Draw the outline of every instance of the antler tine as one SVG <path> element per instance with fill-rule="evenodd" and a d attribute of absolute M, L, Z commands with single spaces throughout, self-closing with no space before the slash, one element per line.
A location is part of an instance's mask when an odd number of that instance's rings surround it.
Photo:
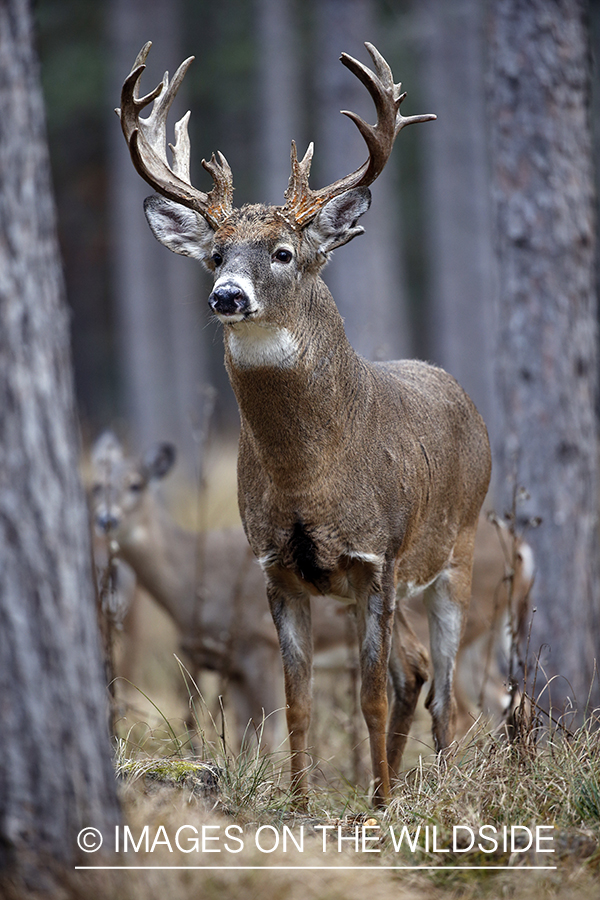
<path fill-rule="evenodd" d="M 293 209 L 301 202 L 303 190 L 308 189 L 308 181 L 314 148 L 314 143 L 310 143 L 304 156 L 301 162 L 298 162 L 296 143 L 292 140 L 291 151 L 291 172 L 288 187 L 284 194 L 286 201 L 286 205 Z"/>
<path fill-rule="evenodd" d="M 168 143 L 172 154 L 172 169 L 175 174 L 183 180 L 190 183 L 190 163 L 191 149 L 188 128 L 188 123 L 191 114 L 189 110 L 181 119 L 174 124 L 175 144 Z"/>
<path fill-rule="evenodd" d="M 343 110 L 343 114 L 349 117 L 356 125 L 368 148 L 369 157 L 357 170 L 326 187 L 314 191 L 309 188 L 308 179 L 312 149 L 301 163 L 297 163 L 294 145 L 292 151 L 292 172 L 288 189 L 285 193 L 286 203 L 285 211 L 290 213 L 296 227 L 302 228 L 316 216 L 320 208 L 331 199 L 351 189 L 370 185 L 378 177 L 390 156 L 394 141 L 400 130 L 406 125 L 434 120 L 436 116 L 432 114 L 403 117 L 398 108 L 407 95 L 401 92 L 401 83 L 395 84 L 390 66 L 375 47 L 367 41 L 365 45 L 373 61 L 375 72 L 344 52 L 339 59 L 365 86 L 373 99 L 377 114 L 377 125 L 370 125 L 354 112 Z"/>
<path fill-rule="evenodd" d="M 144 97 L 139 98 L 139 83 L 152 42 L 148 42 L 137 55 L 133 68 L 122 87 L 121 109 L 116 111 L 120 116 L 122 127 L 135 167 L 141 176 L 156 190 L 164 196 L 199 212 L 216 229 L 233 209 L 233 184 L 231 170 L 221 153 L 208 164 L 203 159 L 202 164 L 212 176 L 214 183 L 213 188 L 208 194 L 193 187 L 190 178 L 190 142 L 187 128 L 190 112 L 186 113 L 175 125 L 175 145 L 169 144 L 173 155 L 173 165 L 169 165 L 166 148 L 166 119 L 175 96 L 194 57 L 187 58 L 178 68 L 170 83 L 167 71 L 158 86 Z M 149 117 L 140 119 L 140 112 L 153 100 L 154 104 Z"/>
<path fill-rule="evenodd" d="M 152 110 L 147 119 L 143 120 L 143 125 L 148 141 L 168 166 L 166 151 L 166 119 L 171 106 L 187 70 L 195 58 L 190 56 L 178 68 L 172 81 L 169 83 L 169 72 L 165 72 L 161 83 L 162 87 L 154 102 Z M 188 111 L 185 118 L 186 122 L 180 120 L 175 126 L 176 133 L 181 130 L 187 131 L 186 125 L 190 115 Z M 189 138 L 186 144 L 189 150 Z"/>

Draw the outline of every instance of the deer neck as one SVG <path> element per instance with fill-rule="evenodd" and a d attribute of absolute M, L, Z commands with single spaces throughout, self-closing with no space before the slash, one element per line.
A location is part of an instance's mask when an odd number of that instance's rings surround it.
<path fill-rule="evenodd" d="M 313 481 L 331 465 L 332 455 L 340 452 L 351 412 L 356 400 L 356 389 L 364 363 L 348 342 L 341 317 L 327 288 L 320 278 L 316 278 L 301 298 L 294 319 L 283 327 L 268 329 L 244 323 L 225 327 L 226 364 L 231 383 L 239 405 L 243 432 L 252 442 L 263 464 L 276 483 L 288 483 L 290 471 L 300 478 L 309 472 Z"/>
<path fill-rule="evenodd" d="M 182 629 L 193 627 L 197 578 L 197 543 L 195 535 L 180 528 L 159 502 L 149 496 L 142 512 L 131 525 L 120 533 L 117 538 L 122 558 L 132 567 L 139 582 L 171 616 Z"/>

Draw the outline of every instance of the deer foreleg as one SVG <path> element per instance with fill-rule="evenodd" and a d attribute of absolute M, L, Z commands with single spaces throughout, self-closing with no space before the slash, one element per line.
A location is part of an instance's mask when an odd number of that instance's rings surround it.
<path fill-rule="evenodd" d="M 386 750 L 386 735 L 388 708 L 387 691 L 387 672 L 390 653 L 394 605 L 393 590 L 371 595 L 358 601 L 357 610 L 357 623 L 360 651 L 361 687 L 361 708 L 368 728 L 374 784 L 373 802 L 375 806 L 383 806 L 389 799 L 390 781 Z"/>
<path fill-rule="evenodd" d="M 291 779 L 297 805 L 306 806 L 308 791 L 308 772 L 309 760 L 306 751 L 311 712 L 312 676 L 312 642 L 310 597 L 306 594 L 293 594 L 284 590 L 276 584 L 270 583 L 267 592 L 272 615 L 278 634 L 283 667 L 286 703 L 286 717 L 291 753 Z"/>
<path fill-rule="evenodd" d="M 455 545 L 451 563 L 425 592 L 424 599 L 429 625 L 431 654 L 433 667 L 433 680 L 425 703 L 432 716 L 432 729 L 435 747 L 438 752 L 449 746 L 455 736 L 457 708 L 454 692 L 454 676 L 456 660 L 471 594 L 474 543 L 476 524 L 463 529 Z"/>

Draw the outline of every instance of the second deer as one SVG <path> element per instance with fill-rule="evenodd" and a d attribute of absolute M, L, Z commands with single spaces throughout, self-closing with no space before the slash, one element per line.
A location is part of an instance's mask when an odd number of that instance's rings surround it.
<path fill-rule="evenodd" d="M 111 558 L 129 567 L 140 585 L 172 619 L 177 629 L 180 650 L 189 669 L 216 671 L 226 683 L 235 719 L 237 745 L 258 731 L 264 748 L 277 749 L 286 735 L 279 719 L 285 703 L 281 686 L 281 669 L 277 638 L 268 608 L 263 575 L 253 556 L 241 526 L 198 533 L 181 528 L 157 496 L 155 488 L 171 470 L 177 456 L 173 444 L 163 442 L 152 445 L 140 458 L 126 454 L 114 432 L 106 431 L 94 443 L 91 460 L 90 512 L 95 535 L 95 553 L 101 583 L 108 557 L 103 547 L 109 546 Z M 344 639 L 344 622 L 333 604 L 323 604 L 316 613 L 317 632 L 316 651 L 326 652 L 341 645 Z M 120 608 L 122 617 L 126 611 L 127 598 L 121 603 L 104 604 Z"/>

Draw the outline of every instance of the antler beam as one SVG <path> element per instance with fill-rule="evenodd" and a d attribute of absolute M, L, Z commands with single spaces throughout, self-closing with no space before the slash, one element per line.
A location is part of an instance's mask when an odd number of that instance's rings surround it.
<path fill-rule="evenodd" d="M 284 209 L 287 219 L 294 222 L 297 227 L 302 228 L 311 221 L 326 202 L 351 189 L 371 185 L 380 174 L 390 156 L 394 141 L 400 130 L 407 125 L 434 120 L 436 116 L 432 114 L 403 117 L 399 108 L 407 94 L 401 92 L 401 84 L 394 83 L 391 69 L 385 59 L 373 45 L 366 41 L 365 45 L 374 63 L 375 72 L 344 52 L 339 59 L 365 86 L 373 98 L 377 113 L 377 124 L 373 126 L 368 124 L 354 112 L 341 111 L 355 123 L 367 145 L 369 157 L 357 170 L 326 187 L 316 190 L 310 188 L 308 182 L 313 151 L 312 142 L 302 160 L 298 162 L 296 148 L 293 142 L 291 160 L 292 170 L 288 187 L 285 193 L 286 203 Z"/>
<path fill-rule="evenodd" d="M 168 144 L 172 152 L 172 166 L 168 162 L 166 146 L 166 117 L 193 57 L 186 59 L 178 68 L 171 82 L 166 72 L 160 84 L 146 96 L 139 97 L 140 80 L 151 45 L 149 41 L 139 53 L 122 89 L 121 108 L 117 110 L 134 165 L 141 176 L 160 194 L 198 212 L 216 229 L 233 211 L 233 182 L 231 170 L 224 156 L 219 151 L 208 163 L 203 159 L 202 164 L 212 177 L 215 186 L 208 194 L 192 186 L 190 178 L 190 144 L 187 127 L 190 113 L 186 113 L 175 125 L 175 145 Z M 377 125 L 370 125 L 352 111 L 341 111 L 356 124 L 368 148 L 368 159 L 354 172 L 321 189 L 313 190 L 309 187 L 310 168 L 314 149 L 311 142 L 303 159 L 298 161 L 296 146 L 292 142 L 291 173 L 282 213 L 294 228 L 302 229 L 314 218 L 325 203 L 346 191 L 373 183 L 386 164 L 399 131 L 406 125 L 434 120 L 437 116 L 428 114 L 405 117 L 400 113 L 400 106 L 407 94 L 401 92 L 401 83 L 394 84 L 391 68 L 378 50 L 370 43 L 364 43 L 374 63 L 374 71 L 346 53 L 341 54 L 341 61 L 365 86 L 373 99 L 377 114 Z M 141 111 L 153 101 L 153 108 L 147 119 L 140 118 Z"/>
<path fill-rule="evenodd" d="M 121 108 L 117 110 L 134 165 L 139 174 L 160 194 L 198 212 L 216 229 L 233 210 L 233 182 L 231 170 L 222 153 L 213 154 L 209 163 L 202 159 L 202 165 L 210 174 L 215 185 L 208 194 L 192 186 L 190 178 L 190 142 L 187 128 L 190 112 L 186 113 L 175 125 L 175 145 L 169 144 L 173 160 L 172 167 L 168 162 L 166 146 L 166 119 L 175 96 L 194 57 L 187 58 L 178 68 L 171 82 L 167 71 L 161 83 L 146 96 L 139 98 L 140 79 L 145 67 L 145 62 L 152 44 L 147 42 L 137 56 L 131 71 L 123 85 L 121 97 Z M 140 118 L 140 112 L 154 100 L 153 108 L 148 118 Z"/>

